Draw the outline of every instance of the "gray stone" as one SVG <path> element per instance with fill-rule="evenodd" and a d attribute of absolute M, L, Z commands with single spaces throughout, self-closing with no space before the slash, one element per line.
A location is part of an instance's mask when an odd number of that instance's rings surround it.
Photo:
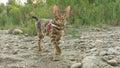
<path fill-rule="evenodd" d="M 88 56 L 84 58 L 82 62 L 82 67 L 80 68 L 103 68 L 99 66 L 102 66 L 102 61 L 99 57 L 95 56 Z"/>
<path fill-rule="evenodd" d="M 113 48 L 110 48 L 106 49 L 102 49 L 99 54 L 99 55 L 103 56 L 108 55 L 114 55 L 119 54 L 119 52 Z"/>
<path fill-rule="evenodd" d="M 107 63 L 113 66 L 117 66 L 118 64 L 119 63 L 115 60 L 107 60 Z"/>

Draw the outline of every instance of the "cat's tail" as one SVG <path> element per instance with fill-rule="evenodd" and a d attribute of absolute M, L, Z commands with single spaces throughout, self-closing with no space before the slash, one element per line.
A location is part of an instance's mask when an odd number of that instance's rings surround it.
<path fill-rule="evenodd" d="M 34 16 L 31 17 L 36 20 L 37 21 L 38 21 L 38 17 Z"/>

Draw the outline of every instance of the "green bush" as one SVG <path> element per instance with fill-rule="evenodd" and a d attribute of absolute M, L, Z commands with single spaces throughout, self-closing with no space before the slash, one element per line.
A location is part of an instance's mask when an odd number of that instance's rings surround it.
<path fill-rule="evenodd" d="M 53 20 L 53 12 L 52 8 L 55 4 L 59 6 L 61 9 L 65 9 L 69 4 L 71 7 L 71 11 L 69 19 L 70 25 L 79 27 L 80 26 L 94 26 L 98 27 L 99 26 L 101 27 L 105 25 L 120 25 L 120 0 L 46 0 L 48 1 L 44 4 L 40 1 L 37 2 L 37 4 L 33 4 L 31 1 L 32 0 L 28 0 L 29 2 L 27 3 L 23 6 L 16 5 L 16 3 L 15 2 L 11 0 L 11 2 L 6 5 L 6 6 L 2 4 L 0 6 L 0 29 L 5 29 L 17 27 L 22 27 L 25 32 L 31 35 L 36 35 L 35 30 L 35 21 L 32 20 L 31 16 L 34 15 L 35 15 L 40 18 L 52 18 Z M 77 32 L 73 30 L 69 33 L 75 33 Z"/>

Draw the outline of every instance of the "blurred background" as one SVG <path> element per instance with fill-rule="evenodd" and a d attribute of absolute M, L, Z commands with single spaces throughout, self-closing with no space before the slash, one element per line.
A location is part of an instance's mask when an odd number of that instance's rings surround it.
<path fill-rule="evenodd" d="M 30 35 L 34 35 L 36 34 L 35 29 L 35 21 L 32 19 L 31 18 L 32 15 L 35 15 L 40 18 L 49 18 L 53 19 L 53 13 L 52 6 L 56 4 L 60 8 L 64 10 L 69 4 L 71 7 L 71 11 L 69 19 L 67 24 L 77 28 L 86 26 L 95 27 L 113 26 L 117 26 L 120 25 L 120 0 L 0 0 L 0 29 L 6 29 L 19 27 L 23 28 L 24 32 L 29 34 Z M 74 32 L 76 31 L 71 31 Z"/>

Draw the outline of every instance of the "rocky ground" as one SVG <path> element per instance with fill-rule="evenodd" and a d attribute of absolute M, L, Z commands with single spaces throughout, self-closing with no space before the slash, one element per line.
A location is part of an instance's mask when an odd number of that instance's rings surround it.
<path fill-rule="evenodd" d="M 120 68 L 120 27 L 108 27 L 104 28 L 89 28 L 75 29 L 79 31 L 79 33 L 77 33 L 73 38 L 72 36 L 68 34 L 63 37 L 60 46 L 62 50 L 62 55 L 60 56 L 59 57 L 54 55 L 54 47 L 51 45 L 48 37 L 45 37 L 45 38 L 43 42 L 44 46 L 43 47 L 43 51 L 39 52 L 37 46 L 37 36 L 33 37 L 21 35 L 18 35 L 8 34 L 8 30 L 0 30 L 0 68 Z M 69 28 L 68 30 L 70 30 Z"/>

